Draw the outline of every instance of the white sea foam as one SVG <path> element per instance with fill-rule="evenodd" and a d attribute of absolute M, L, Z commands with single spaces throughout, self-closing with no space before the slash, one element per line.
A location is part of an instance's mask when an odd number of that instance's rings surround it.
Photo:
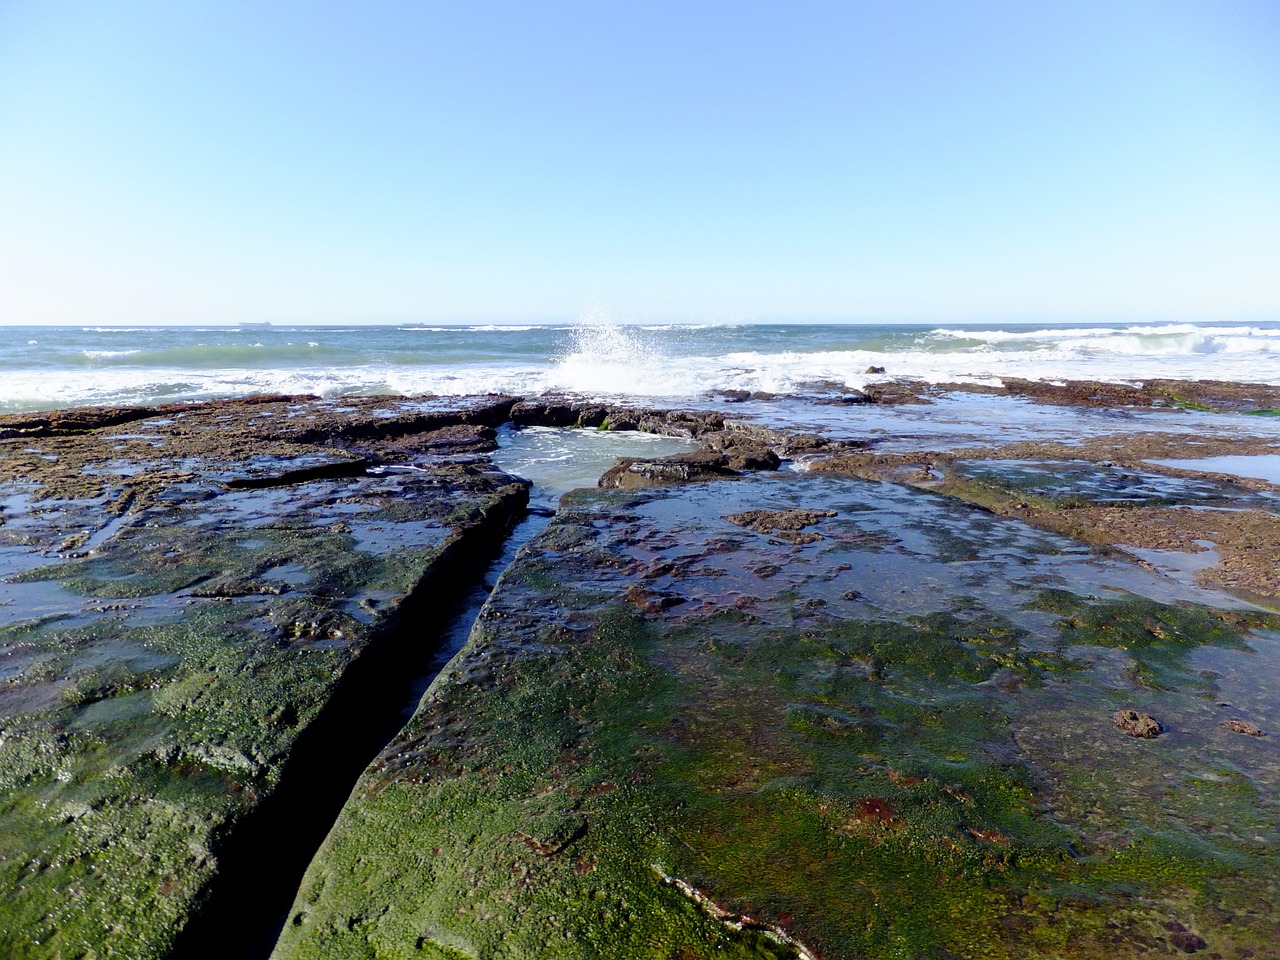
<path fill-rule="evenodd" d="M 1105 339 L 1121 336 L 1164 336 L 1172 334 L 1193 334 L 1207 332 L 1230 337 L 1256 337 L 1266 339 L 1280 339 L 1280 330 L 1248 325 L 1206 327 L 1194 324 L 1131 325 L 1126 327 L 1097 326 L 1093 327 L 1044 327 L 1009 330 L 990 329 L 984 330 L 938 328 L 929 332 L 934 336 L 961 339 L 981 339 L 995 342 L 1029 340 L 1058 339 L 1062 340 Z"/>
<path fill-rule="evenodd" d="M 1081 359 L 1114 356 L 1131 357 L 1200 356 L 1219 353 L 1232 354 L 1280 353 L 1280 330 L 1256 326 L 1201 326 L 1190 324 L 1166 324 L 1120 327 L 1072 327 L 1023 330 L 969 330 L 941 328 L 931 331 L 930 336 L 943 345 L 947 340 L 967 342 L 966 352 L 981 352 L 994 348 L 1006 351 L 1021 344 L 1038 354 L 1053 353 L 1065 358 L 1077 357 Z"/>
<path fill-rule="evenodd" d="M 545 370 L 536 368 L 491 367 L 454 370 L 442 368 L 349 366 L 324 370 L 316 369 L 296 370 L 233 368 L 198 371 L 178 368 L 160 369 L 95 368 L 79 376 L 52 378 L 42 371 L 28 371 L 7 376 L 0 385 L 0 410 L 97 404 L 125 404 L 167 399 L 203 399 L 267 393 L 313 394 L 325 397 L 370 393 L 451 394 L 496 392 L 537 393 L 545 389 Z"/>
<path fill-rule="evenodd" d="M 789 393 L 826 379 L 859 388 L 886 378 L 903 377 L 933 382 L 997 383 L 1011 377 L 1053 381 L 1078 379 L 1130 382 L 1160 378 L 1280 383 L 1280 325 L 1168 325 L 995 329 L 739 326 L 731 324 L 622 325 L 596 319 L 573 328 L 551 325 L 406 327 L 258 329 L 249 335 L 226 328 L 216 337 L 206 328 L 134 328 L 134 337 L 111 341 L 112 350 L 101 350 L 90 329 L 51 328 L 34 343 L 17 338 L 0 347 L 0 410 L 280 392 L 329 396 L 383 392 L 449 394 L 501 392 L 528 396 L 551 390 L 615 399 L 679 401 L 719 389 Z"/>
<path fill-rule="evenodd" d="M 857 350 L 804 353 L 731 353 L 721 358 L 727 370 L 750 370 L 750 378 L 739 373 L 742 388 L 784 392 L 807 380 L 836 380 L 858 388 L 888 377 L 906 377 L 934 383 L 959 382 L 993 383 L 1005 378 L 1058 381 L 1070 379 L 1133 382 L 1145 379 L 1219 379 L 1246 382 L 1280 382 L 1280 365 L 1272 352 L 1229 353 L 1225 350 L 1127 353 L 1120 349 L 1091 353 L 1079 350 L 1042 350 L 1035 351 L 943 353 L 932 351 L 877 352 Z M 885 368 L 885 375 L 867 373 L 873 367 Z"/>
<path fill-rule="evenodd" d="M 716 356 L 668 356 L 652 344 L 626 332 L 597 333 L 579 340 L 578 347 L 551 370 L 552 387 L 590 394 L 653 396 L 690 396 L 709 389 L 732 389 L 786 393 L 802 388 L 806 382 L 828 380 L 859 388 L 888 377 L 907 377 L 936 383 L 967 382 L 993 384 L 1012 377 L 1039 380 L 1091 379 L 1125 383 L 1145 379 L 1215 379 L 1280 383 L 1280 367 L 1272 350 L 1237 350 L 1214 342 L 1198 341 L 1144 348 L 1128 340 L 1113 340 L 1106 351 L 1047 347 L 1036 350 L 945 353 L 929 350 L 872 351 L 868 350 L 786 351 L 735 351 Z M 885 368 L 885 375 L 866 372 L 875 367 Z"/>
<path fill-rule="evenodd" d="M 697 324 L 663 323 L 661 324 L 647 324 L 637 325 L 639 329 L 647 331 L 682 331 L 713 330 L 743 326 L 739 323 L 709 323 Z"/>
<path fill-rule="evenodd" d="M 135 349 L 129 350 L 84 350 L 80 353 L 89 360 L 106 360 L 138 355 L 142 351 Z"/>

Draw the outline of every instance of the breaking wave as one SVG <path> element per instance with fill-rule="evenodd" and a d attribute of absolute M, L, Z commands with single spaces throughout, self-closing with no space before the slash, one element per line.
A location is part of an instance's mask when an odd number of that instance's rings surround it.
<path fill-rule="evenodd" d="M 1280 383 L 1280 323 L 940 327 L 935 325 L 625 324 L 590 316 L 575 325 L 561 324 L 222 328 L 27 327 L 0 342 L 0 410 L 286 392 L 333 396 L 390 392 L 440 395 L 497 392 L 526 395 L 557 391 L 604 398 L 676 401 L 719 389 L 785 393 L 811 389 L 817 381 L 860 387 L 885 378 L 906 377 L 941 383 L 961 381 L 995 383 L 1006 377 L 1127 381 L 1158 378 Z"/>
<path fill-rule="evenodd" d="M 1071 327 L 1024 330 L 973 330 L 938 328 L 929 333 L 942 349 L 1054 352 L 1064 356 L 1101 357 L 1112 355 L 1131 357 L 1192 356 L 1221 353 L 1280 352 L 1280 329 L 1266 326 L 1207 326 L 1188 324 L 1170 325 L 1139 325 L 1123 327 Z"/>

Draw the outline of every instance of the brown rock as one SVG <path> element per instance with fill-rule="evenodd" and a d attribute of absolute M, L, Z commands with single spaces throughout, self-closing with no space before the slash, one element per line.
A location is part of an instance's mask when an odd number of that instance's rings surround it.
<path fill-rule="evenodd" d="M 837 516 L 836 511 L 827 510 L 819 511 L 797 509 L 780 511 L 754 510 L 725 516 L 725 519 L 737 525 L 763 533 L 772 533 L 778 531 L 798 531 L 815 524 L 822 518 Z"/>
<path fill-rule="evenodd" d="M 816 542 L 824 539 L 821 534 L 803 529 L 817 523 L 820 518 L 837 516 L 835 511 L 817 511 L 799 509 L 779 511 L 754 510 L 723 517 L 732 523 L 760 533 L 772 535 L 782 541 L 798 545 Z"/>
<path fill-rule="evenodd" d="M 1148 714 L 1132 709 L 1123 709 L 1114 713 L 1112 718 L 1115 725 L 1130 736 L 1147 739 L 1156 737 L 1163 732 L 1163 727 L 1157 720 Z"/>
<path fill-rule="evenodd" d="M 728 458 L 728 466 L 734 470 L 757 471 L 777 470 L 781 464 L 780 458 L 773 451 L 762 445 L 754 444 L 743 444 L 726 448 L 725 453 Z"/>
<path fill-rule="evenodd" d="M 673 594 L 661 592 L 634 585 L 625 592 L 624 599 L 646 612 L 655 614 L 687 602 L 685 598 Z"/>
<path fill-rule="evenodd" d="M 1207 944 L 1203 938 L 1189 931 L 1184 930 L 1171 934 L 1170 939 L 1173 945 L 1185 953 L 1193 953 L 1206 948 Z"/>
<path fill-rule="evenodd" d="M 598 480 L 598 486 L 603 489 L 637 489 L 668 484 L 685 483 L 737 475 L 736 471 L 729 467 L 726 455 L 715 451 L 702 450 L 691 453 L 656 459 L 621 458 Z"/>
<path fill-rule="evenodd" d="M 1265 732 L 1255 725 L 1242 719 L 1229 719 L 1221 722 L 1222 727 L 1230 731 L 1255 737 L 1261 737 L 1266 735 Z"/>

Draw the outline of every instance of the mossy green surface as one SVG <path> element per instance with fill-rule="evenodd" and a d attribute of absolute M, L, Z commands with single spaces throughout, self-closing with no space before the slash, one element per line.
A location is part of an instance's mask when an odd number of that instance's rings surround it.
<path fill-rule="evenodd" d="M 520 499 L 509 479 L 494 475 L 446 491 L 421 478 L 345 478 L 264 490 L 227 492 L 207 483 L 176 482 L 160 501 L 130 515 L 114 536 L 71 558 L 39 566 L 40 511 L 78 509 L 59 503 L 30 508 L 24 527 L 24 571 L 7 579 L 16 595 L 57 610 L 0 625 L 0 654 L 6 669 L 0 688 L 0 955 L 16 958 L 165 957 L 219 870 L 219 852 L 237 825 L 275 789 L 300 735 L 324 709 L 348 669 L 387 628 L 398 606 L 459 538 L 476 533 L 475 519 L 516 511 Z M 464 513 L 473 523 L 454 529 L 451 519 Z M 100 518 L 87 512 L 81 522 L 90 530 Z"/>
<path fill-rule="evenodd" d="M 562 501 L 561 515 L 500 580 L 466 647 L 432 686 L 410 725 L 367 772 L 309 870 L 274 955 L 279 960 L 370 957 L 698 957 L 777 954 L 853 958 L 1115 957 L 1167 953 L 1199 936 L 1225 958 L 1267 948 L 1276 928 L 1256 907 L 1276 893 L 1276 756 L 1270 740 L 1232 736 L 1203 717 L 1205 694 L 1226 695 L 1231 678 L 1210 679 L 1196 657 L 1270 658 L 1276 624 L 1265 617 L 1174 606 L 1108 587 L 1103 599 L 1035 585 L 1038 576 L 1142 585 L 1140 570 L 1073 552 L 1063 541 L 937 498 L 855 481 L 758 481 L 640 494 L 575 494 Z M 747 508 L 838 510 L 815 527 L 824 540 L 796 546 L 744 531 L 720 518 Z M 1110 713 L 1135 697 L 1173 722 L 1182 710 L 1199 718 L 1158 741 L 1136 741 L 1114 727 Z M 940 563 L 934 544 L 969 542 Z M 928 583 L 926 591 L 899 591 L 898 583 Z"/>

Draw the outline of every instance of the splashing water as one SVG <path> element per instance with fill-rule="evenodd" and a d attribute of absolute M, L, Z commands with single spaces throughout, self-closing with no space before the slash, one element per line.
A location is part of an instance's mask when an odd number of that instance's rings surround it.
<path fill-rule="evenodd" d="M 554 361 L 548 373 L 549 386 L 553 389 L 602 396 L 668 396 L 689 393 L 690 377 L 686 364 L 674 365 L 664 346 L 662 331 L 622 325 L 606 318 L 592 316 L 583 319 L 571 330 L 569 351 Z"/>

